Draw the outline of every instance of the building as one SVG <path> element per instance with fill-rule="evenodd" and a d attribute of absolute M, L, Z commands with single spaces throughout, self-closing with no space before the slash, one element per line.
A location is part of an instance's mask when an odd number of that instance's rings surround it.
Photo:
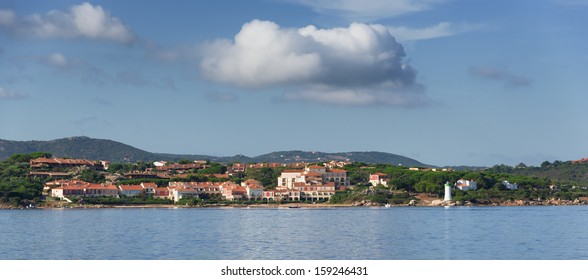
<path fill-rule="evenodd" d="M 36 159 L 30 159 L 30 167 L 34 169 L 45 168 L 61 169 L 79 167 L 86 167 L 95 170 L 106 170 L 111 162 L 103 160 L 101 161 L 94 161 L 83 159 L 76 159 L 54 158 L 38 158 Z"/>
<path fill-rule="evenodd" d="M 506 181 L 502 181 L 502 185 L 506 188 L 510 190 L 514 190 L 518 189 L 518 185 L 516 184 L 509 183 L 509 182 L 505 180 Z"/>
<path fill-rule="evenodd" d="M 189 164 L 169 164 L 162 166 L 156 166 L 156 170 L 158 171 L 170 173 L 187 173 L 201 169 L 205 167 L 203 164 L 196 163 L 193 163 Z"/>
<path fill-rule="evenodd" d="M 232 201 L 237 200 L 241 200 L 247 197 L 246 195 L 247 193 L 246 189 L 243 186 L 236 184 L 232 182 L 225 182 L 220 185 L 221 189 L 221 194 L 225 200 L 229 200 Z"/>
<path fill-rule="evenodd" d="M 199 198 L 198 193 L 195 189 L 191 188 L 172 188 L 169 193 L 171 197 L 171 198 L 174 202 L 178 202 L 180 200 L 184 198 Z"/>
<path fill-rule="evenodd" d="M 94 184 L 86 182 L 80 181 L 55 181 L 53 182 L 49 182 L 51 196 L 56 197 L 62 198 L 70 196 L 102 197 L 104 196 L 113 197 L 119 197 L 119 191 L 117 187 L 113 185 L 105 184 Z"/>
<path fill-rule="evenodd" d="M 257 181 L 252 179 L 250 179 L 241 183 L 242 186 L 245 187 L 247 199 L 252 200 L 261 200 L 262 198 L 263 187 L 260 182 Z"/>
<path fill-rule="evenodd" d="M 105 184 L 90 184 L 85 190 L 84 196 L 97 197 L 118 197 L 119 195 L 119 190 L 115 185 Z"/>
<path fill-rule="evenodd" d="M 384 173 L 380 173 L 380 172 L 378 173 L 370 174 L 370 178 L 369 182 L 374 186 L 381 185 L 387 186 L 388 184 L 388 175 Z"/>
<path fill-rule="evenodd" d="M 477 189 L 477 185 L 475 181 L 472 181 L 463 179 L 459 179 L 456 183 L 455 186 L 459 189 L 463 191 L 473 190 Z"/>
<path fill-rule="evenodd" d="M 317 185 L 331 182 L 335 183 L 335 187 L 351 185 L 345 170 L 339 169 L 331 169 L 327 170 L 325 166 L 312 165 L 307 167 L 303 170 L 284 170 L 278 178 L 277 185 L 291 189 L 293 188 L 295 183 L 315 184 Z"/>
<path fill-rule="evenodd" d="M 302 175 L 305 172 L 302 170 L 284 170 L 278 178 L 278 181 L 277 186 L 281 186 L 290 189 L 292 188 L 295 182 L 303 182 Z"/>
<path fill-rule="evenodd" d="M 169 194 L 169 189 L 166 187 L 157 187 L 159 188 L 155 188 L 154 191 L 153 197 L 156 198 L 169 199 L 170 195 Z"/>
<path fill-rule="evenodd" d="M 302 170 L 285 170 L 278 178 L 277 186 L 274 195 L 275 199 L 314 201 L 328 200 L 334 194 L 336 189 L 341 189 L 350 184 L 345 170 L 339 169 L 328 169 L 324 166 L 315 165 L 311 165 Z"/>
<path fill-rule="evenodd" d="M 139 184 L 143 187 L 145 193 L 148 195 L 153 195 L 155 191 L 155 190 L 158 186 L 154 183 L 150 182 L 148 183 L 143 183 Z"/>
<path fill-rule="evenodd" d="M 120 195 L 126 196 L 129 197 L 139 196 L 143 194 L 144 194 L 144 190 L 143 186 L 139 185 L 120 185 L 119 187 L 120 191 Z"/>

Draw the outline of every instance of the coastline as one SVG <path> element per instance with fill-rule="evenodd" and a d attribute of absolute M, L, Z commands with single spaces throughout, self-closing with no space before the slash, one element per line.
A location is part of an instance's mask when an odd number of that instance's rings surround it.
<path fill-rule="evenodd" d="M 341 208 L 352 208 L 356 207 L 363 208 L 385 208 L 385 205 L 381 203 L 375 203 L 368 201 L 361 201 L 356 203 L 334 204 L 322 203 L 316 204 L 298 203 L 276 204 L 222 204 L 196 205 L 151 204 L 125 205 L 84 204 L 75 204 L 67 203 L 38 205 L 31 207 L 14 206 L 5 204 L 0 204 L 0 210 L 21 209 L 110 209 L 114 208 L 119 209 L 161 208 L 171 209 L 188 208 L 231 208 L 276 209 L 310 209 Z M 443 201 L 438 199 L 432 200 L 420 201 L 415 203 L 401 204 L 392 204 L 391 207 L 447 207 L 445 206 L 458 207 L 462 206 L 467 207 L 473 206 L 486 207 L 519 206 L 569 206 L 588 205 L 588 197 L 581 197 L 583 198 L 572 200 L 563 200 L 557 199 L 525 201 L 521 200 L 497 202 L 483 204 L 470 202 L 464 203 L 452 201 Z"/>

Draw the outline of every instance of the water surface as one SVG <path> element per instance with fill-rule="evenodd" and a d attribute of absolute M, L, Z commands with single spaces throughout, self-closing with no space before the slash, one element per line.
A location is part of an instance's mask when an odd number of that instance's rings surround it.
<path fill-rule="evenodd" d="M 460 259 L 588 259 L 588 206 L 539 206 L 535 207 L 427 207 L 307 209 L 248 209 L 244 208 L 214 209 L 81 209 L 49 210 L 0 210 L 0 259 L 252 259 Z"/>

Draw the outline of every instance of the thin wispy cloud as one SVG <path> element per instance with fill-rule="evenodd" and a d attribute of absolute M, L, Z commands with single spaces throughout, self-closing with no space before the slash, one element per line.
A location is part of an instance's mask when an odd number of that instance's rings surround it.
<path fill-rule="evenodd" d="M 28 98 L 28 95 L 23 93 L 18 92 L 0 87 L 0 100 L 12 100 L 23 99 Z"/>
<path fill-rule="evenodd" d="M 293 0 L 291 1 L 309 7 L 318 13 L 336 16 L 346 18 L 352 21 L 370 21 L 378 19 L 394 17 L 406 14 L 425 11 L 444 1 L 442 0 Z"/>
<path fill-rule="evenodd" d="M 112 84 L 114 80 L 113 76 L 108 73 L 104 70 L 86 61 L 80 59 L 68 57 L 62 53 L 58 52 L 55 52 L 42 57 L 35 57 L 30 59 L 34 61 L 58 71 L 63 74 L 71 76 L 73 75 L 79 78 L 82 82 L 93 85 L 103 86 L 108 84 Z"/>
<path fill-rule="evenodd" d="M 417 72 L 405 60 L 404 48 L 390 34 L 385 26 L 354 23 L 347 27 L 321 29 L 311 26 L 298 29 L 280 27 L 275 22 L 255 20 L 245 24 L 233 40 L 221 39 L 205 44 L 202 48 L 202 58 L 200 64 L 200 72 L 204 78 L 216 82 L 246 88 L 286 87 L 290 88 L 283 96 L 284 100 L 352 106 L 356 105 L 419 106 L 428 102 L 424 95 L 424 87 L 416 81 Z"/>
<path fill-rule="evenodd" d="M 87 117 L 75 120 L 70 122 L 77 130 L 83 133 L 91 132 L 95 132 L 95 131 L 104 129 L 112 126 L 112 125 L 109 121 L 95 116 L 90 116 L 92 117 Z"/>
<path fill-rule="evenodd" d="M 205 96 L 206 99 L 211 102 L 218 103 L 233 103 L 238 101 L 239 100 L 238 96 L 234 93 L 230 92 L 219 92 L 215 91 L 213 92 L 208 92 Z"/>
<path fill-rule="evenodd" d="M 45 62 L 50 65 L 55 67 L 62 68 L 68 67 L 71 63 L 72 62 L 68 61 L 62 53 L 53 53 L 51 54 L 45 58 Z"/>
<path fill-rule="evenodd" d="M 40 38 L 81 38 L 112 41 L 122 43 L 129 43 L 133 41 L 135 37 L 130 29 L 118 18 L 111 15 L 109 11 L 105 10 L 100 6 L 84 2 L 82 4 L 71 6 L 68 11 L 51 10 L 44 14 L 34 14 L 23 16 L 17 15 L 13 10 L 7 9 L 0 9 L 0 30 L 12 35 L 25 37 Z"/>
<path fill-rule="evenodd" d="M 176 90 L 175 81 L 174 79 L 168 76 L 163 77 L 158 80 L 153 79 L 145 76 L 140 72 L 136 71 L 124 70 L 126 71 L 121 71 L 116 74 L 116 82 L 120 84 L 141 87 L 150 87 L 162 89 L 172 90 Z"/>
<path fill-rule="evenodd" d="M 415 28 L 400 26 L 388 26 L 388 30 L 398 41 L 403 42 L 425 40 L 446 37 L 453 36 L 475 30 L 480 28 L 480 25 L 475 25 L 464 23 L 442 22 L 434 25 L 422 28 Z"/>
<path fill-rule="evenodd" d="M 469 74 L 473 76 L 498 81 L 503 83 L 505 87 L 512 88 L 516 88 L 527 87 L 532 86 L 533 82 L 530 78 L 520 75 L 512 74 L 505 68 L 496 67 L 492 66 L 471 66 L 468 70 Z"/>

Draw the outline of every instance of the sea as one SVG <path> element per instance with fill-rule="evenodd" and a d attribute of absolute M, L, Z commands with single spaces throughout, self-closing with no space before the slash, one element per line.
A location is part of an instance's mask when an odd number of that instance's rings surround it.
<path fill-rule="evenodd" d="M 253 260 L 494 260 L 588 260 L 588 206 L 536 206 L 512 207 L 500 206 L 496 207 L 399 207 L 297 208 L 145 208 L 0 210 L 0 260 Z"/>

